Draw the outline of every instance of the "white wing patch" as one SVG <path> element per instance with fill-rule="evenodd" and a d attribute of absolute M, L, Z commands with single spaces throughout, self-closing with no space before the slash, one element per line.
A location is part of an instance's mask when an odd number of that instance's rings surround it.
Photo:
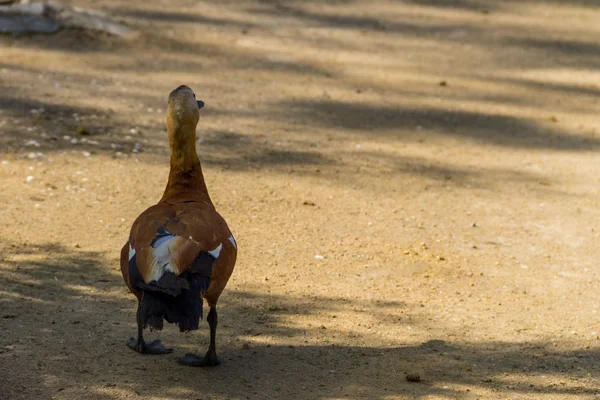
<path fill-rule="evenodd" d="M 161 237 L 155 241 L 152 247 L 157 248 L 159 247 L 166 242 L 176 237 L 174 236 L 176 235 L 168 235 Z"/>
<path fill-rule="evenodd" d="M 228 239 L 229 239 L 229 240 L 232 244 L 234 247 L 235 248 L 237 249 L 237 245 L 235 240 L 233 236 L 234 235 L 230 235 Z"/>
<path fill-rule="evenodd" d="M 131 244 L 129 244 L 129 260 L 130 262 L 133 257 L 134 257 L 136 253 L 135 248 L 134 250 L 131 246 Z"/>
<path fill-rule="evenodd" d="M 209 253 L 209 254 L 215 258 L 215 259 L 219 257 L 221 249 L 222 249 L 222 244 L 219 244 L 219 246 L 213 250 L 207 252 Z"/>
<path fill-rule="evenodd" d="M 150 269 L 150 277 L 149 282 L 154 280 L 158 281 L 166 271 L 172 272 L 176 274 L 178 273 L 177 266 L 172 264 L 173 250 L 172 248 L 175 244 L 171 242 L 180 236 L 168 234 L 157 239 L 152 245 L 154 258 L 153 263 Z M 206 251 L 216 259 L 219 257 L 223 244 L 221 242 L 214 250 Z M 130 259 L 135 255 L 135 250 L 130 247 L 129 253 Z M 228 239 L 236 246 L 232 236 Z M 195 242 L 190 235 L 189 240 Z"/>
<path fill-rule="evenodd" d="M 165 271 L 169 271 L 177 274 L 177 271 L 172 267 L 171 262 L 172 254 L 170 246 L 171 241 L 178 237 L 174 235 L 167 235 L 160 238 L 153 244 L 155 260 L 151 268 L 152 274 L 151 280 L 156 280 L 158 281 Z"/>

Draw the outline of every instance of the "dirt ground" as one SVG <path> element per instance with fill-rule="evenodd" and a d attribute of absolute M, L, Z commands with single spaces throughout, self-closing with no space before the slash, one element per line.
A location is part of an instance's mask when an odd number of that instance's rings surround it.
<path fill-rule="evenodd" d="M 88 0 L 69 3 L 105 11 L 141 31 L 130 41 L 72 30 L 49 36 L 0 37 L 0 399 L 592 399 L 600 397 L 600 272 L 598 268 L 600 206 L 600 4 L 596 1 L 509 0 L 299 1 Z M 125 347 L 126 339 L 135 334 L 135 298 L 128 293 L 118 270 L 118 256 L 134 217 L 161 197 L 169 169 L 164 113 L 167 94 L 180 84 L 188 84 L 206 104 L 198 130 L 198 149 L 212 198 L 235 234 L 240 250 L 236 270 L 220 302 L 218 349 L 224 364 L 209 370 L 178 365 L 185 352 L 205 352 L 209 329 L 183 335 L 173 326 L 147 337 L 159 337 L 176 352 L 165 356 L 140 356 Z M 407 382 L 406 375 L 418 373 L 422 382 Z"/>

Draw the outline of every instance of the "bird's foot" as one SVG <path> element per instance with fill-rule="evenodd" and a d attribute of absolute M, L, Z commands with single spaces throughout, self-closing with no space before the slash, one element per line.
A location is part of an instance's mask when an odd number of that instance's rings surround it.
<path fill-rule="evenodd" d="M 184 358 L 181 363 L 188 366 L 198 367 L 211 366 L 215 366 L 220 365 L 221 362 L 214 350 L 209 350 L 205 356 L 199 356 L 190 353 L 186 354 Z"/>
<path fill-rule="evenodd" d="M 147 343 L 142 340 L 137 340 L 132 337 L 127 341 L 127 346 L 141 354 L 168 354 L 173 352 L 173 348 L 167 348 L 163 346 L 160 340 L 155 340 L 149 343 Z"/>

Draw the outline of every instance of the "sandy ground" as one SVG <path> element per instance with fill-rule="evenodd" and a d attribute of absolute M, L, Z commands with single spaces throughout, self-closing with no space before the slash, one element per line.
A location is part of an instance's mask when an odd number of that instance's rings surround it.
<path fill-rule="evenodd" d="M 593 1 L 509 0 L 296 1 L 89 0 L 71 3 L 103 10 L 140 30 L 140 37 L 129 41 L 71 30 L 50 36 L 0 37 L 0 399 L 592 399 L 600 397 L 600 303 L 598 253 L 600 174 L 600 3 Z M 192 369 L 176 363 L 187 352 L 205 352 L 209 329 L 183 335 L 173 326 L 151 334 L 177 350 L 168 356 L 140 356 L 125 347 L 126 339 L 135 334 L 135 299 L 127 291 L 117 268 L 119 251 L 137 214 L 160 198 L 168 172 L 168 150 L 163 120 L 167 94 L 185 82 L 206 102 L 198 132 L 198 148 L 211 195 L 236 236 L 240 249 L 237 268 L 220 302 L 218 349 L 224 364 L 214 369 Z M 421 375 L 419 384 L 405 381 L 411 372 Z"/>

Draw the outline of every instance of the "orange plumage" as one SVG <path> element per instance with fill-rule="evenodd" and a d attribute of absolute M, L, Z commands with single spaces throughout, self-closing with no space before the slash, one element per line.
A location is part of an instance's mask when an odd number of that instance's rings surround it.
<path fill-rule="evenodd" d="M 125 281 L 131 291 L 138 299 L 138 339 L 129 339 L 128 346 L 141 353 L 162 354 L 173 351 L 163 347 L 159 340 L 145 344 L 142 333 L 146 325 L 161 330 L 163 319 L 178 324 L 182 331 L 197 329 L 199 319 L 202 315 L 202 298 L 207 300 L 210 310 L 207 318 L 211 331 L 211 343 L 205 357 L 187 354 L 183 363 L 194 366 L 219 364 L 215 349 L 215 340 L 217 321 L 216 304 L 233 271 L 237 256 L 237 244 L 225 221 L 216 210 L 208 193 L 195 147 L 199 110 L 204 103 L 196 101 L 194 93 L 186 86 L 181 86 L 170 93 L 166 121 L 171 155 L 169 179 L 164 194 L 160 201 L 143 212 L 134 222 L 127 242 L 121 252 L 121 270 Z"/>

